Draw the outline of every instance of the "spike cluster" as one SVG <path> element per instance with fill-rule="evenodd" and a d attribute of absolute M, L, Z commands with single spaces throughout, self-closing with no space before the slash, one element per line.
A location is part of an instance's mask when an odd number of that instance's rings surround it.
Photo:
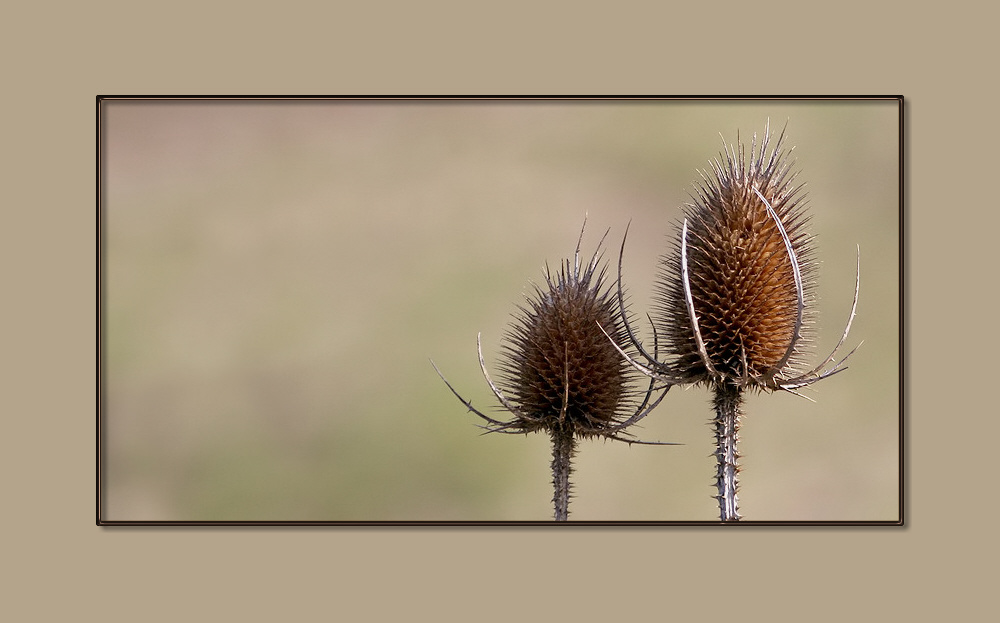
<path fill-rule="evenodd" d="M 803 205 L 785 154 L 780 150 L 783 134 L 768 155 L 769 136 L 766 131 L 758 150 L 755 135 L 748 155 L 738 138 L 736 146 L 727 146 L 723 157 L 712 161 L 712 176 L 704 173 L 693 203 L 686 206 L 680 239 L 672 254 L 662 260 L 656 317 L 666 338 L 666 350 L 672 358 L 673 375 L 695 383 L 706 383 L 714 389 L 718 503 L 721 521 L 738 521 L 738 445 L 743 389 L 777 389 L 791 359 L 800 352 L 806 298 L 813 288 L 810 238 L 804 231 Z"/>
<path fill-rule="evenodd" d="M 685 206 L 685 223 L 673 253 L 662 259 L 654 319 L 663 332 L 674 375 L 692 382 L 726 383 L 746 387 L 775 389 L 777 380 L 801 351 L 802 330 L 808 326 L 805 301 L 811 298 L 814 274 L 810 236 L 803 230 L 807 220 L 798 187 L 794 186 L 789 161 L 780 150 L 781 137 L 769 155 L 767 133 L 760 145 L 751 144 L 749 158 L 742 145 L 727 148 L 725 156 L 712 162 L 713 176 L 703 175 L 703 184 L 696 189 L 695 203 Z"/>
<path fill-rule="evenodd" d="M 742 389 L 792 391 L 842 371 L 844 362 L 854 351 L 823 372 L 847 338 L 856 311 L 860 270 L 850 317 L 841 340 L 829 357 L 807 373 L 798 373 L 813 321 L 810 305 L 814 297 L 815 267 L 811 236 L 804 230 L 808 220 L 800 187 L 794 186 L 789 155 L 781 150 L 783 133 L 769 153 L 770 131 L 766 129 L 759 145 L 755 134 L 747 155 L 744 144 L 726 145 L 724 156 L 712 162 L 712 174 L 704 172 L 690 204 L 685 205 L 680 234 L 671 252 L 662 258 L 656 286 L 656 303 L 651 321 L 657 334 L 664 338 L 666 355 L 663 361 L 645 351 L 624 318 L 627 337 L 646 363 L 632 358 L 622 349 L 621 353 L 644 374 L 668 384 L 705 384 L 713 387 L 732 386 Z"/>
<path fill-rule="evenodd" d="M 792 392 L 839 372 L 852 352 L 822 373 L 847 338 L 856 310 L 860 276 L 860 265 L 851 314 L 841 340 L 828 358 L 807 373 L 798 372 L 813 320 L 808 304 L 814 299 L 815 264 L 801 187 L 795 186 L 790 157 L 782 150 L 783 132 L 770 149 L 770 133 L 767 127 L 759 144 L 755 133 L 748 152 L 743 144 L 725 145 L 725 153 L 711 163 L 711 172 L 701 172 L 702 180 L 685 209 L 679 236 L 672 251 L 661 259 L 652 324 L 655 334 L 664 337 L 666 355 L 663 361 L 645 351 L 624 317 L 627 336 L 645 363 L 620 353 L 647 376 L 666 384 L 705 384 L 714 391 L 718 499 L 722 521 L 738 521 L 737 496 L 739 468 L 737 446 L 744 390 Z"/>
<path fill-rule="evenodd" d="M 596 263 L 592 262 L 583 272 L 566 261 L 557 275 L 545 274 L 547 289 L 536 289 L 536 296 L 527 300 L 528 306 L 522 307 L 506 337 L 501 368 L 510 404 L 515 406 L 516 428 L 525 431 L 566 427 L 583 436 L 600 435 L 615 431 L 627 418 L 625 409 L 631 370 L 599 328 L 607 326 L 620 344 L 625 342 L 613 297 L 601 291 L 605 272 L 595 273 Z"/>
<path fill-rule="evenodd" d="M 619 352 L 627 340 L 623 322 L 627 315 L 605 284 L 606 268 L 599 269 L 601 244 L 586 267 L 580 267 L 579 242 L 573 261 L 565 260 L 555 275 L 546 267 L 544 288 L 537 287 L 525 306 L 521 306 L 505 336 L 500 365 L 502 383 L 496 384 L 490 377 L 479 344 L 479 358 L 484 376 L 502 407 L 514 417 L 504 422 L 483 414 L 457 393 L 445 379 L 449 388 L 469 409 L 483 419 L 489 432 L 522 433 L 545 431 L 552 436 L 556 520 L 564 520 L 568 517 L 569 477 L 576 439 L 598 436 L 630 443 L 642 443 L 625 434 L 625 429 L 646 416 L 662 399 L 666 391 L 650 404 L 655 381 L 651 380 L 645 392 L 638 392 L 634 384 L 638 376 Z"/>

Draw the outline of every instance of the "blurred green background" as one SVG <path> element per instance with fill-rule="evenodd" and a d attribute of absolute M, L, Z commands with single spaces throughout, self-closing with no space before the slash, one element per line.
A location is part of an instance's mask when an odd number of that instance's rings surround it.
<path fill-rule="evenodd" d="M 495 405 L 476 361 L 476 332 L 492 370 L 511 314 L 548 264 L 571 256 L 585 215 L 589 221 L 582 251 L 589 255 L 609 227 L 605 258 L 614 264 L 625 225 L 632 220 L 623 271 L 633 313 L 642 316 L 650 308 L 654 271 L 692 185 L 726 141 L 784 127 L 808 193 L 820 267 L 816 361 L 825 357 L 841 335 L 853 296 L 856 244 L 861 246 L 861 295 L 848 348 L 864 340 L 847 371 L 812 387 L 813 403 L 785 393 L 750 397 L 741 434 L 741 514 L 748 520 L 892 521 L 899 517 L 899 109 L 896 101 L 411 102 L 164 102 L 122 100 L 102 103 L 104 334 L 104 520 L 435 521 L 549 520 L 552 516 L 548 437 L 480 434 L 476 419 L 450 394 L 427 360 L 432 357 L 459 392 L 482 409 Z M 711 399 L 705 389 L 674 390 L 634 432 L 642 439 L 684 443 L 666 448 L 597 441 L 582 442 L 576 459 L 571 520 L 716 521 Z"/>

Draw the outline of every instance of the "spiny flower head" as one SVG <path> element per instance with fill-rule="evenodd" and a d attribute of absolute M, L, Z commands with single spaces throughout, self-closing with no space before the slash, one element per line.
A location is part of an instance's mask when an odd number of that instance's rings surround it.
<path fill-rule="evenodd" d="M 486 379 L 501 405 L 514 418 L 503 421 L 486 416 L 452 390 L 468 408 L 485 420 L 489 431 L 513 433 L 568 431 L 581 438 L 600 436 L 634 443 L 632 438 L 621 437 L 623 430 L 649 413 L 663 396 L 649 405 L 653 384 L 643 393 L 635 389 L 637 374 L 620 353 L 627 340 L 617 299 L 605 285 L 606 267 L 599 268 L 601 243 L 587 266 L 580 266 L 579 242 L 573 260 L 565 260 L 554 275 L 546 265 L 544 287 L 534 286 L 534 294 L 526 296 L 526 304 L 519 307 L 505 335 L 499 366 L 501 376 L 499 385 L 491 379 L 479 348 L 480 363 Z"/>
<path fill-rule="evenodd" d="M 815 265 L 800 186 L 794 186 L 788 155 L 781 151 L 782 135 L 768 154 L 770 136 L 766 133 L 758 147 L 755 136 L 748 155 L 743 145 L 727 146 L 724 156 L 712 162 L 712 174 L 702 173 L 703 183 L 697 187 L 694 202 L 685 206 L 683 232 L 672 253 L 662 260 L 657 313 L 675 374 L 686 378 L 758 388 L 775 388 L 775 379 L 787 375 L 806 341 L 804 333 L 811 325 L 808 312 L 814 288 Z"/>
<path fill-rule="evenodd" d="M 838 372 L 847 357 L 820 374 L 820 369 L 832 360 L 847 336 L 856 310 L 859 280 L 848 326 L 832 355 L 813 370 L 801 374 L 802 356 L 810 341 L 814 318 L 810 308 L 814 300 L 815 266 L 812 236 L 805 230 L 808 220 L 801 186 L 796 186 L 789 153 L 782 150 L 783 132 L 771 148 L 768 127 L 759 145 L 755 133 L 748 152 L 744 144 L 726 145 L 724 154 L 711 162 L 711 172 L 701 172 L 702 183 L 695 188 L 691 203 L 686 204 L 680 233 L 673 248 L 661 259 L 652 321 L 656 334 L 664 339 L 666 356 L 662 362 L 642 348 L 625 320 L 626 334 L 648 363 L 629 362 L 649 376 L 670 384 L 703 384 L 743 389 L 792 391 Z"/>

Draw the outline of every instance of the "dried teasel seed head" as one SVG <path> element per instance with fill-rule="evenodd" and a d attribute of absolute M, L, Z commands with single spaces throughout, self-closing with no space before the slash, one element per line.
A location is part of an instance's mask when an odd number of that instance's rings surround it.
<path fill-rule="evenodd" d="M 639 396 L 632 386 L 637 376 L 609 339 L 609 334 L 620 347 L 626 340 L 616 299 L 605 286 L 606 266 L 598 270 L 601 250 L 599 246 L 588 266 L 580 267 L 579 248 L 573 261 L 565 260 L 555 275 L 546 268 L 544 288 L 538 287 L 519 310 L 505 337 L 499 368 L 502 374 L 501 385 L 515 416 L 516 427 L 522 431 L 568 429 L 582 437 L 599 435 L 612 437 L 626 425 L 634 422 Z"/>
<path fill-rule="evenodd" d="M 514 417 L 504 422 L 484 414 L 461 396 L 434 366 L 450 390 L 468 409 L 485 421 L 488 432 L 523 433 L 546 430 L 556 436 L 582 437 L 601 436 L 630 443 L 658 445 L 675 445 L 670 443 L 636 441 L 624 430 L 648 415 L 662 400 L 670 386 L 651 402 L 656 380 L 651 378 L 644 392 L 633 384 L 641 378 L 622 355 L 628 339 L 624 324 L 628 316 L 620 286 L 615 297 L 605 285 L 606 267 L 599 268 L 602 239 L 588 265 L 581 266 L 579 253 L 583 230 L 572 261 L 564 261 L 555 275 L 546 267 L 544 288 L 538 287 L 514 316 L 514 321 L 506 332 L 499 365 L 502 375 L 499 385 L 491 378 L 479 345 L 479 361 L 484 376 L 501 406 Z"/>
<path fill-rule="evenodd" d="M 711 172 L 702 172 L 702 181 L 684 210 L 684 222 L 674 250 L 661 260 L 654 320 L 664 338 L 672 376 L 688 382 L 771 390 L 780 388 L 781 379 L 796 376 L 790 371 L 798 366 L 811 322 L 809 304 L 813 298 L 815 266 L 801 186 L 795 186 L 791 160 L 782 149 L 783 132 L 772 148 L 768 128 L 759 144 L 755 134 L 748 150 L 740 143 L 725 146 L 725 153 L 711 163 Z"/>
<path fill-rule="evenodd" d="M 665 396 L 669 386 L 650 404 L 656 380 L 651 379 L 645 392 L 640 392 L 631 385 L 636 376 L 624 350 L 629 335 L 625 327 L 628 317 L 620 284 L 615 298 L 604 284 L 606 267 L 599 268 L 602 239 L 589 264 L 581 268 L 579 251 L 583 235 L 582 229 L 573 261 L 565 261 L 555 275 L 546 267 L 544 288 L 537 287 L 520 309 L 505 336 L 500 365 L 502 375 L 500 387 L 490 377 L 479 345 L 480 366 L 488 384 L 502 407 L 514 417 L 507 421 L 498 420 L 484 414 L 463 398 L 438 371 L 447 386 L 469 410 L 484 420 L 489 432 L 522 433 L 545 431 L 551 436 L 553 447 L 553 498 L 556 521 L 567 521 L 571 486 L 570 479 L 576 439 L 597 436 L 632 443 L 649 444 L 634 439 L 624 430 L 650 413 Z M 654 442 L 650 445 L 675 445 Z M 654 356 L 658 349 L 654 340 Z"/>

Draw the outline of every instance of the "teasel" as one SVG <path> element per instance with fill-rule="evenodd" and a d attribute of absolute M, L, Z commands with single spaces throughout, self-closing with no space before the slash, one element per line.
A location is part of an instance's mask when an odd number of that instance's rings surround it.
<path fill-rule="evenodd" d="M 626 442 L 653 445 L 675 445 L 669 443 L 640 441 L 625 430 L 648 415 L 662 400 L 669 387 L 658 386 L 651 378 L 644 392 L 635 385 L 644 381 L 620 355 L 628 342 L 623 323 L 628 316 L 621 287 L 616 298 L 610 288 L 605 288 L 606 266 L 598 269 L 605 232 L 590 262 L 584 267 L 580 262 L 583 228 L 572 261 L 565 260 L 555 275 L 545 266 L 545 288 L 534 286 L 534 294 L 526 296 L 526 306 L 520 306 L 505 336 L 499 368 L 502 374 L 499 384 L 491 378 L 482 353 L 481 334 L 476 338 L 480 368 L 501 409 L 513 416 L 508 420 L 492 418 L 473 406 L 454 389 L 432 360 L 431 364 L 454 395 L 486 424 L 480 425 L 489 433 L 524 434 L 543 431 L 550 435 L 553 449 L 552 459 L 554 520 L 568 521 L 572 465 L 578 440 L 597 437 Z"/>
<path fill-rule="evenodd" d="M 770 150 L 769 123 L 759 144 L 755 133 L 748 154 L 738 135 L 736 145 L 724 144 L 724 154 L 711 162 L 711 172 L 701 171 L 702 181 L 684 208 L 680 234 L 673 249 L 661 259 L 651 323 L 664 339 L 664 360 L 642 348 L 627 318 L 622 318 L 625 333 L 644 362 L 620 351 L 630 363 L 652 379 L 667 384 L 699 384 L 708 386 L 714 394 L 718 503 L 721 521 L 738 521 L 738 437 L 745 391 L 784 391 L 803 396 L 797 390 L 846 369 L 845 362 L 858 347 L 833 364 L 847 337 L 856 313 L 860 283 L 860 248 L 853 305 L 843 335 L 831 354 L 817 366 L 804 372 L 804 353 L 812 339 L 815 321 L 812 310 L 816 276 L 813 237 L 805 230 L 809 220 L 802 185 L 796 186 L 789 153 L 782 150 L 784 130 Z M 619 259 L 619 285 L 625 243 L 624 238 Z"/>

